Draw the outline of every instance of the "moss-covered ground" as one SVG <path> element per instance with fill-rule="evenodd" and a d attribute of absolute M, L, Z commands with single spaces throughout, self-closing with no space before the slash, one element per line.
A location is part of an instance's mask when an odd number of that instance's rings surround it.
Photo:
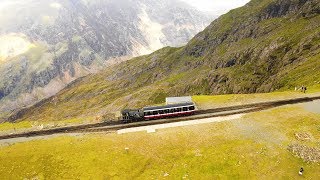
<path fill-rule="evenodd" d="M 271 93 L 267 93 L 245 94 L 237 94 L 219 95 L 213 96 L 203 95 L 193 96 L 192 98 L 194 102 L 195 102 L 199 109 L 209 109 L 213 108 L 231 106 L 262 102 L 275 101 L 288 99 L 299 98 L 305 97 L 320 96 L 320 89 L 314 88 L 316 89 L 311 89 L 310 92 L 304 94 L 300 90 L 294 91 L 275 92 Z"/>
<path fill-rule="evenodd" d="M 303 177 L 309 179 L 319 179 L 320 162 L 316 163 L 304 162 L 304 160 L 291 154 L 287 147 L 292 144 L 299 144 L 320 149 L 320 115 L 305 111 L 301 106 L 294 105 L 249 114 L 238 120 L 194 126 L 166 129 L 149 134 L 143 132 L 119 135 L 115 134 L 101 134 L 70 136 L 63 136 L 39 140 L 15 143 L 8 145 L 3 142 L 0 151 L 0 176 L 4 179 L 104 179 L 228 179 L 299 179 L 298 171 L 302 166 L 305 170 Z M 313 138 L 303 141 L 296 138 L 294 133 L 307 132 Z"/>
<path fill-rule="evenodd" d="M 66 119 L 58 121 L 23 121 L 14 123 L 6 122 L 0 124 L 0 134 L 16 133 L 21 132 L 38 130 L 43 129 L 47 129 L 59 127 L 74 125 L 80 124 L 84 124 L 100 122 L 100 120 L 93 119 L 87 118 L 83 119 L 79 118 L 72 118 L 70 119 Z"/>

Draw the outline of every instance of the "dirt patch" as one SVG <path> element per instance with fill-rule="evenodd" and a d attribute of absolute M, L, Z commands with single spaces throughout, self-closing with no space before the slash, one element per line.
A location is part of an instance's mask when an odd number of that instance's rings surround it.
<path fill-rule="evenodd" d="M 304 141 L 308 141 L 312 139 L 312 135 L 310 133 L 306 132 L 297 132 L 299 133 L 295 133 L 295 136 L 297 140 Z"/>
<path fill-rule="evenodd" d="M 242 119 L 233 121 L 232 122 L 232 123 L 236 129 L 238 129 L 240 135 L 246 138 L 248 138 L 261 143 L 266 143 L 276 145 L 281 145 L 285 140 L 286 142 L 287 138 L 284 134 L 279 131 L 269 128 L 268 129 L 268 125 L 251 119 L 250 117 Z"/>
<path fill-rule="evenodd" d="M 61 134 L 47 135 L 35 137 L 24 137 L 8 139 L 0 140 L 0 148 L 3 147 L 12 145 L 17 143 L 33 141 L 34 140 L 45 140 L 57 137 L 64 136 L 66 136 L 81 137 L 85 134 L 79 133 L 67 133 L 65 134 Z"/>
<path fill-rule="evenodd" d="M 309 147 L 305 145 L 295 144 L 288 146 L 288 149 L 293 155 L 302 159 L 306 162 L 320 162 L 320 149 L 313 147 Z"/>
<path fill-rule="evenodd" d="M 304 103 L 302 105 L 306 110 L 314 113 L 320 113 L 320 107 L 319 109 L 320 104 L 320 100 L 315 100 L 315 101 Z"/>

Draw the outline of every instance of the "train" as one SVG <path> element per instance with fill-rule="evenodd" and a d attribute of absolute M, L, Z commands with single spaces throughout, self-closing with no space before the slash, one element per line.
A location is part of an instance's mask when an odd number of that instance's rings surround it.
<path fill-rule="evenodd" d="M 141 109 L 126 109 L 121 111 L 120 121 L 123 123 L 128 123 L 132 122 L 143 121 L 161 119 L 177 117 L 184 116 L 194 115 L 197 109 L 196 106 L 193 102 L 189 102 L 187 103 L 171 104 L 169 105 L 161 106 L 145 107 Z"/>

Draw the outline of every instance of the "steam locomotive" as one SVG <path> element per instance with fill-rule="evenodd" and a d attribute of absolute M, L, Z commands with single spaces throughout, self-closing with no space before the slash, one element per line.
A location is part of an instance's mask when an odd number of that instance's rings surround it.
<path fill-rule="evenodd" d="M 196 107 L 194 103 L 190 102 L 191 103 L 183 103 L 167 105 L 163 106 L 145 107 L 141 109 L 126 109 L 122 111 L 121 112 L 121 116 L 120 118 L 121 122 L 126 123 L 141 121 L 147 120 L 151 120 L 169 118 L 183 116 L 192 115 L 196 112 Z"/>

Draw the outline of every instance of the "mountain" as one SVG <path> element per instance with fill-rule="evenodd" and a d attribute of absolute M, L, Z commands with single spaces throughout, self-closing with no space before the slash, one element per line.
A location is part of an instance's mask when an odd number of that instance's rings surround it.
<path fill-rule="evenodd" d="M 13 114 L 9 120 L 14 121 L 28 120 L 49 121 L 77 118 L 93 118 L 97 116 L 112 117 L 114 112 L 126 107 L 137 108 L 149 105 L 163 103 L 166 96 L 175 96 L 203 94 L 250 93 L 292 89 L 296 86 L 306 85 L 310 88 L 320 87 L 320 2 L 316 0 L 253 0 L 241 8 L 235 9 L 213 21 L 206 29 L 198 34 L 185 46 L 177 48 L 167 47 L 148 55 L 138 57 L 116 65 L 97 74 L 84 77 L 71 84 L 56 95 L 33 106 Z"/>
<path fill-rule="evenodd" d="M 74 80 L 85 75 L 98 72 L 102 68 L 135 56 L 147 54 L 166 46 L 178 46 L 185 45 L 194 35 L 202 30 L 210 23 L 213 18 L 177 0 L 77 0 L 0 0 L 0 112 L 3 112 L 29 105 L 42 99 L 53 95 Z"/>

